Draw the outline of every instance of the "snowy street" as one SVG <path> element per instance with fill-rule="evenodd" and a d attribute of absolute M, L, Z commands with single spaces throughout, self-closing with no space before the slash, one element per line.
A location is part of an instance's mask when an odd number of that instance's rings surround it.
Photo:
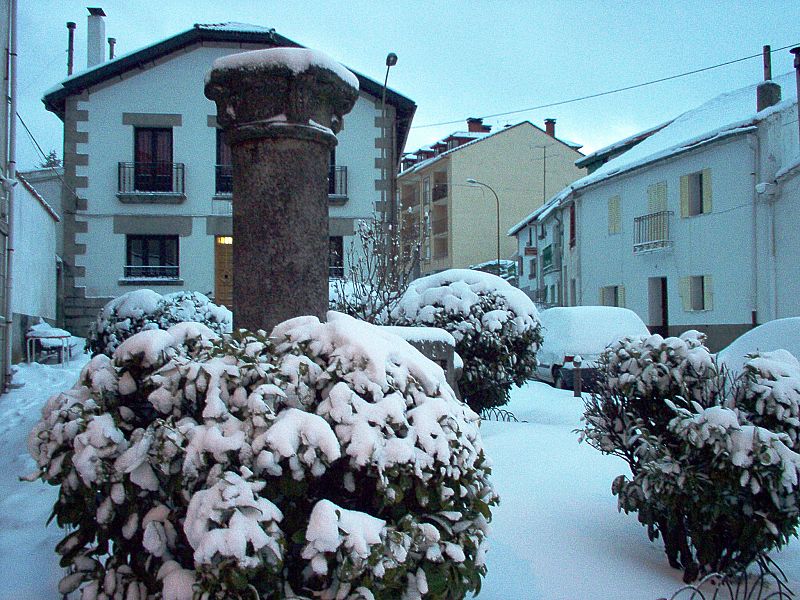
<path fill-rule="evenodd" d="M 580 598 L 630 600 L 668 597 L 682 586 L 679 572 L 670 568 L 660 545 L 651 543 L 634 516 L 617 513 L 616 500 L 610 493 L 611 481 L 627 467 L 617 458 L 603 456 L 586 444 L 579 445 L 573 430 L 578 427 L 583 404 L 568 392 L 556 390 L 545 384 L 533 382 L 514 390 L 508 408 L 527 423 L 483 422 L 482 433 L 487 451 L 494 464 L 492 480 L 501 497 L 501 505 L 493 510 L 493 528 L 488 563 L 489 571 L 479 598 L 497 600 L 513 598 L 552 600 Z M 88 356 L 82 354 L 66 368 L 46 365 L 21 365 L 17 379 L 27 384 L 0 398 L 0 452 L 7 459 L 0 477 L 0 568 L 5 575 L 0 581 L 0 600 L 31 598 L 57 598 L 57 583 L 61 575 L 53 549 L 62 533 L 53 525 L 44 527 L 57 491 L 39 482 L 27 483 L 17 479 L 34 469 L 24 444 L 28 432 L 38 418 L 41 406 L 49 396 L 72 385 Z M 774 557 L 793 583 L 793 589 L 800 589 L 800 542 L 796 540 Z"/>

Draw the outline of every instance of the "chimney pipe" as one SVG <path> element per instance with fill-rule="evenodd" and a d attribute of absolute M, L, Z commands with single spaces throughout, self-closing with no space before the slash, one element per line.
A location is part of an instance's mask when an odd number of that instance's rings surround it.
<path fill-rule="evenodd" d="M 764 81 L 757 86 L 757 111 L 759 112 L 771 106 L 773 106 L 781 101 L 781 89 L 779 85 L 771 80 L 772 76 L 771 71 L 771 50 L 769 45 L 763 46 L 763 59 Z"/>
<path fill-rule="evenodd" d="M 770 45 L 764 45 L 763 48 L 763 57 L 764 77 L 764 81 L 769 81 L 772 79 L 771 58 L 771 49 Z"/>
<path fill-rule="evenodd" d="M 791 49 L 790 51 L 794 56 L 794 61 L 793 65 L 796 71 L 796 85 L 798 93 L 798 126 L 800 129 L 800 45 Z"/>
<path fill-rule="evenodd" d="M 72 75 L 73 71 L 74 57 L 74 34 L 76 27 L 76 22 L 67 22 L 66 26 L 68 30 L 68 38 L 67 61 L 67 72 L 68 76 Z"/>
<path fill-rule="evenodd" d="M 106 15 L 102 8 L 88 8 L 89 14 L 88 18 L 87 49 L 87 69 L 102 63 L 105 61 L 105 23 L 104 18 Z"/>
<path fill-rule="evenodd" d="M 109 39 L 108 37 L 109 53 L 109 60 L 113 60 L 115 56 L 115 49 L 116 39 L 112 37 L 110 37 Z"/>
<path fill-rule="evenodd" d="M 545 126 L 545 131 L 548 136 L 555 138 L 555 128 L 556 118 L 548 118 L 544 120 Z"/>

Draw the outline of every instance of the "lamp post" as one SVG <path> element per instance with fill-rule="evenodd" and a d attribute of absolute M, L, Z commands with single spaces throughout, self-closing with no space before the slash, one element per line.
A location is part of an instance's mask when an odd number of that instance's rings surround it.
<path fill-rule="evenodd" d="M 381 156 L 381 174 L 384 187 L 383 191 L 384 197 L 384 215 L 388 204 L 389 222 L 389 226 L 394 226 L 396 218 L 395 211 L 395 202 L 393 186 L 391 183 L 391 179 L 388 175 L 390 169 L 387 165 L 386 148 L 387 129 L 386 100 L 386 96 L 389 72 L 390 68 L 397 64 L 398 58 L 395 53 L 391 52 L 386 57 L 386 71 L 385 78 L 382 90 L 381 107 L 381 131 L 382 135 Z"/>
<path fill-rule="evenodd" d="M 472 186 L 481 186 L 490 190 L 494 196 L 496 201 L 497 215 L 497 275 L 501 277 L 500 260 L 500 208 L 499 197 L 493 188 L 487 184 L 470 178 L 465 181 L 466 183 Z"/>

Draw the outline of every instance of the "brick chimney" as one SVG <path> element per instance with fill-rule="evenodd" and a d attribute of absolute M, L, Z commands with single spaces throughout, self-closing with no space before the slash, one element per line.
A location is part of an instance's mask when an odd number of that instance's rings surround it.
<path fill-rule="evenodd" d="M 765 45 L 763 48 L 764 81 L 757 86 L 757 111 L 761 111 L 780 102 L 781 100 L 781 89 L 779 85 L 772 81 L 771 62 L 771 50 L 769 45 Z"/>
<path fill-rule="evenodd" d="M 473 118 L 467 118 L 467 123 L 468 131 L 471 132 L 486 133 L 490 132 L 491 128 L 490 126 L 483 125 L 483 121 L 482 118 Z"/>
<path fill-rule="evenodd" d="M 556 118 L 548 118 L 544 120 L 545 126 L 545 131 L 548 136 L 555 138 L 555 128 Z"/>
<path fill-rule="evenodd" d="M 88 18 L 87 61 L 87 69 L 102 63 L 105 61 L 105 46 L 106 42 L 105 29 L 105 23 L 104 19 L 106 15 L 102 8 L 88 8 L 89 14 Z"/>

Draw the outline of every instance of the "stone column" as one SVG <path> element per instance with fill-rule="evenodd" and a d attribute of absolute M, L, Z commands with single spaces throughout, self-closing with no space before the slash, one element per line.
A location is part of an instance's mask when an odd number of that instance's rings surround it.
<path fill-rule="evenodd" d="M 280 321 L 302 315 L 313 315 L 323 319 L 328 307 L 328 172 L 330 151 L 337 143 L 335 135 L 342 127 L 342 117 L 352 109 L 358 96 L 358 80 L 352 73 L 320 52 L 295 48 L 275 48 L 230 55 L 217 60 L 206 78 L 205 95 L 217 103 L 217 119 L 233 152 L 233 301 L 234 327 L 269 330 Z"/>

